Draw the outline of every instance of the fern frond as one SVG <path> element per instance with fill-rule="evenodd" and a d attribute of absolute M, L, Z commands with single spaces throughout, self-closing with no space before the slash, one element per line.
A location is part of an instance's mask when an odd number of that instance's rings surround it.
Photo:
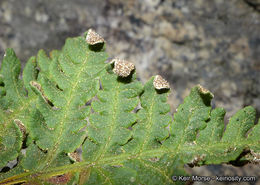
<path fill-rule="evenodd" d="M 255 125 L 256 112 L 254 108 L 250 106 L 244 108 L 231 117 L 225 129 L 224 119 L 225 110 L 221 108 L 212 109 L 211 104 L 213 94 L 199 85 L 193 88 L 172 118 L 167 98 L 170 92 L 170 87 L 168 82 L 158 75 L 152 78 L 144 85 L 136 79 L 134 64 L 120 59 L 115 59 L 107 63 L 104 40 L 92 30 L 84 37 L 69 38 L 61 51 L 55 50 L 48 57 L 42 49 L 36 57 L 32 57 L 27 63 L 23 73 L 23 81 L 19 79 L 20 69 L 20 63 L 13 50 L 8 49 L 4 58 L 0 73 L 0 167 L 4 167 L 8 162 L 17 158 L 18 162 L 17 166 L 7 172 L 0 172 L 0 184 L 14 184 L 18 183 L 37 184 L 132 184 L 185 184 L 172 177 L 187 175 L 184 169 L 184 165 L 197 166 L 208 164 L 228 163 L 241 165 L 247 162 L 259 163 L 260 149 L 260 121 Z M 82 153 L 78 152 L 82 148 Z"/>

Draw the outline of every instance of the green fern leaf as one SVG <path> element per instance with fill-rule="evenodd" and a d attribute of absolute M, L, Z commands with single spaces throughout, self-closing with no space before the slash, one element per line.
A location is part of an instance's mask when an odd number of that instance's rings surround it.
<path fill-rule="evenodd" d="M 108 56 L 102 51 L 98 52 L 90 50 L 83 37 L 79 37 L 72 39 L 67 39 L 66 43 L 62 51 L 53 56 L 51 60 L 46 57 L 42 51 L 38 54 L 39 66 L 43 73 L 40 72 L 39 83 L 31 82 L 31 85 L 39 97 L 37 108 L 32 118 L 30 130 L 33 138 L 41 149 L 47 151 L 45 158 L 41 162 L 41 164 L 37 165 L 37 169 L 47 168 L 60 154 L 73 152 L 78 147 L 79 147 L 86 135 L 84 131 L 80 131 L 86 125 L 86 121 L 84 120 L 89 113 L 90 107 L 84 105 L 94 96 L 95 96 L 99 88 L 99 76 L 106 65 L 104 62 Z"/>
<path fill-rule="evenodd" d="M 83 146 L 83 159 L 90 161 L 96 161 L 107 156 L 115 155 L 116 154 L 125 152 L 120 146 L 126 144 L 131 138 L 131 132 L 128 128 L 132 126 L 136 121 L 136 115 L 130 112 L 139 104 L 138 96 L 142 91 L 142 86 L 140 82 L 136 81 L 134 76 L 132 79 L 125 79 L 118 77 L 110 71 L 106 71 L 103 73 L 107 73 L 102 76 L 100 81 L 101 81 L 102 88 L 97 95 L 98 100 L 93 101 L 91 106 L 95 113 L 92 113 L 89 120 L 90 124 L 87 128 L 88 138 L 85 142 Z"/>
<path fill-rule="evenodd" d="M 170 114 L 170 107 L 166 101 L 170 91 L 169 86 L 162 78 L 152 77 L 144 86 L 137 80 L 135 71 L 129 72 L 135 67 L 131 64 L 114 68 L 120 62 L 113 64 L 104 62 L 107 58 L 104 47 L 103 39 L 91 30 L 92 38 L 77 37 L 67 39 L 62 51 L 52 51 L 49 58 L 42 49 L 37 56 L 37 65 L 33 57 L 28 62 L 23 73 L 23 83 L 18 78 L 20 70 L 19 63 L 12 50 L 8 50 L 1 69 L 0 78 L 0 97 L 1 107 L 0 116 L 1 120 L 0 129 L 0 165 L 4 166 L 9 161 L 18 157 L 18 165 L 7 173 L 1 172 L 0 177 L 0 184 L 28 183 L 33 184 L 126 184 L 182 184 L 186 182 L 176 181 L 174 177 L 187 175 L 184 169 L 184 165 L 197 166 L 208 164 L 217 164 L 224 163 L 239 164 L 245 162 L 259 162 L 260 144 L 260 121 L 255 125 L 255 109 L 249 106 L 239 111 L 232 117 L 224 130 L 224 122 L 225 110 L 221 108 L 212 109 L 211 105 L 212 93 L 200 86 L 194 87 L 174 115 L 173 120 Z M 23 139 L 18 123 L 24 123 L 28 134 L 26 141 L 26 150 L 20 150 Z M 82 148 L 82 153 L 78 153 L 78 148 Z M 156 79 L 162 84 L 155 84 Z M 116 76 L 123 74 L 124 77 Z M 8 152 L 13 155 L 7 156 Z M 36 65 L 39 70 L 37 74 Z"/>
<path fill-rule="evenodd" d="M 237 112 L 230 120 L 224 133 L 224 118 L 225 112 L 223 109 L 219 108 L 211 110 L 210 103 L 212 96 L 211 92 L 206 92 L 199 86 L 192 89 L 191 94 L 184 100 L 184 104 L 179 106 L 178 111 L 174 116 L 174 121 L 171 126 L 171 133 L 172 137 L 165 144 L 168 148 L 174 149 L 177 154 L 183 156 L 183 161 L 192 165 L 215 164 L 236 160 L 244 149 L 250 150 L 259 145 L 259 136 L 254 136 L 254 140 L 246 136 L 248 130 L 254 126 L 255 116 L 255 109 L 249 106 Z M 251 134 L 256 132 L 258 125 L 253 128 Z"/>
<path fill-rule="evenodd" d="M 19 79 L 20 70 L 21 66 L 19 60 L 12 49 L 7 49 L 2 64 L 0 73 L 2 86 L 2 95 L 0 101 L 0 123 L 0 168 L 7 164 L 7 162 L 15 159 L 18 155 L 21 149 L 22 141 L 25 136 L 26 132 L 26 128 L 28 124 L 30 117 L 30 113 L 32 110 L 31 104 L 35 101 L 35 96 L 32 95 L 31 87 L 29 89 L 29 81 L 35 80 L 37 75 L 35 57 L 30 58 L 25 67 L 23 74 L 23 81 Z"/>

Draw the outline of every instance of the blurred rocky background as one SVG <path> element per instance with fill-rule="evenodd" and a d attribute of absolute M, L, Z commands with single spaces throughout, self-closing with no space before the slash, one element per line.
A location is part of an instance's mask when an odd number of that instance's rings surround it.
<path fill-rule="evenodd" d="M 141 81 L 145 82 L 153 75 L 160 74 L 170 82 L 172 89 L 169 102 L 174 111 L 182 101 L 184 97 L 188 95 L 190 88 L 197 84 L 201 84 L 215 95 L 212 106 L 224 107 L 227 111 L 227 118 L 246 105 L 253 105 L 257 110 L 259 119 L 260 107 L 260 0 L 127 0 L 14 0 L 0 0 L 0 51 L 1 61 L 7 47 L 14 48 L 18 56 L 24 64 L 29 57 L 37 54 L 38 49 L 44 49 L 48 51 L 61 48 L 66 38 L 80 35 L 89 28 L 93 28 L 107 40 L 107 51 L 111 57 L 117 56 L 136 63 L 137 71 Z M 218 166 L 214 165 L 197 169 L 187 169 L 199 175 L 259 175 L 259 166 L 246 165 L 238 168 L 225 165 Z M 255 182 L 242 184 L 254 184 Z M 217 184 L 215 181 L 210 184 Z"/>

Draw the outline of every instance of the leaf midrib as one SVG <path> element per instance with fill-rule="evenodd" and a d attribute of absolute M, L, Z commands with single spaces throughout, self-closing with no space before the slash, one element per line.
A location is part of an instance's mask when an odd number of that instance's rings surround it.
<path fill-rule="evenodd" d="M 59 151 L 57 153 L 58 146 L 60 145 L 62 134 L 63 136 L 64 124 L 68 115 L 68 110 L 70 110 L 71 101 L 74 96 L 74 92 L 77 86 L 80 81 L 79 78 L 82 73 L 82 70 L 83 72 L 85 68 L 84 67 L 86 64 L 88 60 L 88 54 L 87 52 L 85 60 L 81 63 L 79 72 L 77 74 L 74 78 L 73 81 L 77 83 L 73 83 L 72 88 L 70 88 L 70 94 L 69 98 L 65 107 L 63 119 L 60 122 L 59 127 L 56 128 L 59 129 L 59 133 L 55 143 L 51 150 L 49 150 L 44 163 L 41 163 L 44 165 L 38 165 L 40 166 L 36 169 L 40 169 L 42 168 L 46 169 L 56 157 L 57 156 Z"/>
<path fill-rule="evenodd" d="M 112 115 L 111 125 L 109 130 L 110 132 L 108 133 L 112 133 L 113 130 L 115 130 L 116 122 L 115 124 L 117 111 L 118 106 L 118 102 L 119 88 L 119 83 L 116 83 L 115 93 L 116 91 L 116 93 L 114 97 L 114 101 Z M 106 152 L 111 140 L 111 136 L 112 137 L 110 134 L 103 149 L 100 153 L 101 154 L 96 161 L 101 159 L 105 154 L 105 152 Z"/>
<path fill-rule="evenodd" d="M 222 143 L 224 142 L 212 144 L 206 147 L 203 145 L 197 146 L 199 145 L 191 146 L 184 146 L 178 151 L 173 148 L 169 148 L 163 147 L 151 150 L 148 150 L 142 153 L 134 154 L 129 154 L 123 153 L 119 155 L 110 157 L 106 157 L 96 162 L 88 162 L 90 161 L 76 163 L 45 170 L 46 171 L 36 171 L 24 173 L 8 178 L 4 180 L 0 181 L 0 185 L 3 184 L 9 184 L 5 182 L 10 182 L 10 184 L 21 182 L 25 182 L 34 178 L 48 178 L 53 176 L 60 175 L 70 172 L 78 172 L 87 168 L 92 167 L 99 167 L 105 165 L 111 165 L 118 164 L 123 161 L 134 159 L 145 158 L 160 157 L 167 153 L 171 158 L 177 155 L 181 155 L 183 153 L 191 153 L 189 152 L 195 153 L 198 151 L 206 150 L 204 149 L 206 148 L 210 150 L 214 149 L 219 148 L 223 145 L 232 146 L 236 146 L 237 148 L 256 145 L 257 141 L 246 139 L 235 145 L 232 143 Z"/>
<path fill-rule="evenodd" d="M 155 99 L 156 92 L 154 92 L 152 98 L 151 106 L 149 107 L 149 111 L 146 109 L 145 108 L 146 112 L 147 110 L 146 115 L 148 111 L 149 113 L 149 117 L 147 122 L 149 123 L 144 123 L 149 126 L 146 126 L 146 130 L 147 128 L 148 132 L 145 137 L 143 141 L 142 145 L 139 151 L 139 153 L 142 153 L 143 150 L 146 145 L 146 144 L 148 140 L 147 140 L 150 135 L 150 134 L 152 131 L 152 129 L 151 129 L 154 123 L 152 121 L 152 115 L 154 107 Z"/>
<path fill-rule="evenodd" d="M 40 177 L 44 178 L 59 175 L 70 172 L 75 172 L 80 171 L 87 168 L 96 166 L 97 167 L 101 166 L 105 164 L 111 164 L 115 163 L 129 159 L 132 159 L 137 158 L 141 156 L 140 153 L 136 155 L 137 154 L 130 156 L 132 155 L 124 153 L 119 155 L 110 157 L 106 157 L 96 162 L 91 162 L 85 161 L 87 162 L 81 162 L 63 166 L 57 167 L 51 169 L 47 169 L 44 171 L 40 171 L 40 170 L 32 172 L 28 172 L 24 173 L 5 179 L 2 181 L 0 181 L 0 185 L 3 184 L 8 184 L 8 183 L 12 184 L 20 182 L 26 182 L 27 180 L 31 180 L 34 178 L 40 178 Z M 151 157 L 155 154 L 154 150 L 146 152 L 146 153 L 150 153 Z M 155 155 L 158 156 L 158 151 Z M 159 151 L 160 154 L 162 152 L 160 151 Z"/>

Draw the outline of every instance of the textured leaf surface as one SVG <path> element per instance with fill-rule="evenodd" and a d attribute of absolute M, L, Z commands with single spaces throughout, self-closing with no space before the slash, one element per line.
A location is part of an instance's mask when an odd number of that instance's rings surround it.
<path fill-rule="evenodd" d="M 83 146 L 83 159 L 90 161 L 96 161 L 101 159 L 107 156 L 112 156 L 121 153 L 126 152 L 119 146 L 125 145 L 131 138 L 131 130 L 127 128 L 132 126 L 136 121 L 136 115 L 132 112 L 139 102 L 138 96 L 142 91 L 142 87 L 141 83 L 135 80 L 135 78 L 126 80 L 121 78 L 114 75 L 112 71 L 106 71 L 107 74 L 102 76 L 101 81 L 102 88 L 97 95 L 98 100 L 93 101 L 91 106 L 94 112 L 94 113 L 90 115 L 90 124 L 87 128 L 88 138 L 85 142 Z"/>
<path fill-rule="evenodd" d="M 60 154 L 73 152 L 78 147 L 79 147 L 86 135 L 81 129 L 86 126 L 86 120 L 84 120 L 89 113 L 90 107 L 85 105 L 97 92 L 99 85 L 98 77 L 100 73 L 105 67 L 106 54 L 101 51 L 99 52 L 91 51 L 82 37 L 67 40 L 61 53 L 52 54 L 52 60 L 45 56 L 42 50 L 38 55 L 39 65 L 43 72 L 40 77 L 39 84 L 31 83 L 32 87 L 39 96 L 39 99 L 37 105 L 37 109 L 32 117 L 30 130 L 33 138 L 41 149 L 47 151 L 47 153 L 44 158 L 36 168 L 41 169 L 48 167 L 57 157 Z M 49 69 L 45 67 L 49 65 Z"/>
<path fill-rule="evenodd" d="M 26 132 L 26 128 L 28 124 L 30 116 L 30 112 L 32 111 L 32 104 L 35 100 L 35 96 L 32 95 L 30 90 L 28 81 L 35 80 L 37 74 L 35 58 L 33 57 L 28 61 L 25 67 L 23 75 L 23 81 L 19 79 L 20 70 L 21 66 L 19 60 L 12 49 L 7 49 L 2 64 L 0 73 L 1 79 L 2 89 L 3 93 L 0 100 L 0 168 L 7 164 L 7 162 L 13 160 L 17 157 L 22 145 L 23 136 Z M 27 97 L 27 93 L 31 95 Z"/>
<path fill-rule="evenodd" d="M 237 112 L 230 120 L 226 127 L 224 123 L 225 110 L 221 108 L 212 109 L 211 104 L 212 94 L 201 86 L 194 87 L 186 98 L 172 118 L 167 100 L 170 91 L 167 88 L 156 90 L 153 83 L 154 77 L 143 85 L 136 78 L 134 69 L 128 77 L 121 77 L 113 72 L 114 64 L 106 63 L 107 55 L 104 51 L 104 43 L 92 46 L 88 45 L 84 37 L 68 38 L 62 51 L 52 51 L 49 58 L 44 51 L 40 50 L 36 58 L 30 58 L 23 72 L 23 82 L 18 78 L 20 71 L 20 64 L 13 51 L 8 49 L 1 68 L 0 79 L 0 100 L 1 104 L 0 119 L 0 166 L 5 166 L 9 161 L 18 157 L 18 163 L 16 167 L 6 173 L 0 172 L 0 184 L 13 184 L 17 183 L 38 184 L 148 184 L 184 184 L 180 181 L 173 181 L 172 176 L 187 175 L 183 168 L 185 164 L 196 166 L 207 164 L 259 162 L 260 144 L 260 121 L 255 125 L 255 109 L 249 106 Z M 26 127 L 24 133 L 20 123 Z M 21 150 L 23 141 L 25 149 Z M 81 149 L 82 153 L 78 152 L 77 148 Z"/>

